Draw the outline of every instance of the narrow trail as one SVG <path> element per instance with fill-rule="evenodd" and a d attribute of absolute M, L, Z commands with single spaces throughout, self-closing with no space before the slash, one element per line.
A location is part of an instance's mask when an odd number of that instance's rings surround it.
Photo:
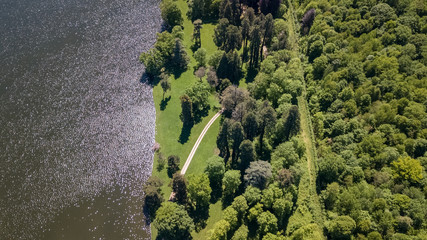
<path fill-rule="evenodd" d="M 214 115 L 204 128 L 193 147 L 180 173 L 184 176 L 186 172 L 198 148 L 198 147 L 203 139 L 203 138 L 209 129 L 211 125 L 215 122 L 218 117 L 222 114 L 223 110 L 220 111 Z M 172 191 L 169 197 L 169 200 L 172 200 L 174 197 L 174 192 Z"/>
<path fill-rule="evenodd" d="M 197 149 L 201 142 L 204 136 L 210 127 L 221 114 L 222 114 L 223 110 L 220 111 L 214 115 L 205 127 L 198 138 L 189 155 L 181 171 L 181 173 L 183 176 L 186 172 L 190 164 L 193 157 L 197 150 Z"/>
<path fill-rule="evenodd" d="M 303 90 L 302 95 L 298 97 L 298 104 L 300 115 L 301 136 L 304 142 L 306 150 L 307 169 L 309 184 L 309 189 L 304 189 L 303 193 L 300 197 L 305 198 L 297 200 L 302 203 L 306 201 L 310 202 L 311 213 L 314 221 L 322 227 L 324 223 L 324 219 L 319 198 L 316 191 L 317 165 L 317 151 L 315 145 L 314 133 L 312 127 L 311 118 L 307 102 L 306 84 L 304 78 L 303 85 Z M 297 30 L 296 30 L 298 22 L 296 22 L 296 16 L 291 1 L 290 3 L 287 15 L 287 19 L 290 23 L 289 36 L 289 43 L 292 49 L 295 53 L 300 54 L 298 45 L 299 37 Z"/>

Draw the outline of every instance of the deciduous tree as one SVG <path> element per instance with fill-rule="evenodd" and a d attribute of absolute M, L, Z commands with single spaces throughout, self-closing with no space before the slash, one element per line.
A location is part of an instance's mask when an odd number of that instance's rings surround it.
<path fill-rule="evenodd" d="M 190 233 L 194 230 L 194 225 L 193 221 L 189 216 L 187 212 L 184 207 L 172 202 L 164 202 L 161 207 L 157 210 L 156 214 L 156 218 L 153 223 L 158 231 L 158 237 L 161 239 L 190 239 L 191 235 Z"/>
<path fill-rule="evenodd" d="M 260 189 L 264 189 L 266 186 L 270 178 L 272 177 L 271 166 L 268 162 L 264 161 L 256 161 L 250 163 L 250 168 L 246 169 L 244 178 L 247 185 L 249 185 L 257 187 Z"/>
<path fill-rule="evenodd" d="M 175 173 L 173 176 L 172 183 L 172 189 L 175 194 L 175 200 L 180 204 L 185 205 L 187 202 L 188 198 L 187 185 L 187 181 L 183 175 L 179 173 Z"/>

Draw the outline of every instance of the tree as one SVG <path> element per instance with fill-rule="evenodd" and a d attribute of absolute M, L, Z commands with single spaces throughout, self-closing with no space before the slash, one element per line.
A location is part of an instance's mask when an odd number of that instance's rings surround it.
<path fill-rule="evenodd" d="M 242 121 L 244 130 L 246 135 L 246 138 L 250 140 L 251 141 L 253 141 L 254 137 L 256 137 L 256 135 L 258 131 L 258 124 L 257 119 L 254 113 L 252 112 L 250 112 L 244 116 Z"/>
<path fill-rule="evenodd" d="M 171 59 L 172 66 L 176 68 L 177 71 L 182 71 L 186 70 L 189 62 L 189 58 L 182 43 L 181 39 L 177 38 L 175 40 L 175 47 L 174 47 Z"/>
<path fill-rule="evenodd" d="M 199 81 L 202 82 L 202 79 L 205 75 L 205 69 L 204 67 L 200 67 L 194 72 L 196 73 L 194 73 L 197 78 L 199 78 Z"/>
<path fill-rule="evenodd" d="M 249 206 L 253 206 L 257 203 L 261 201 L 262 195 L 261 190 L 260 190 L 257 188 L 252 186 L 248 186 L 245 191 L 243 195 L 247 201 L 247 202 Z"/>
<path fill-rule="evenodd" d="M 165 60 L 161 55 L 160 51 L 154 48 L 155 49 L 151 49 L 146 53 L 142 53 L 140 56 L 140 62 L 144 64 L 146 73 L 151 76 L 156 76 L 160 74 L 161 70 L 165 63 Z"/>
<path fill-rule="evenodd" d="M 217 222 L 216 222 L 212 230 L 210 230 L 210 233 L 209 240 L 227 240 L 227 232 L 229 231 L 230 227 L 230 223 L 223 219 Z"/>
<path fill-rule="evenodd" d="M 423 168 L 418 160 L 410 158 L 411 157 L 400 157 L 398 160 L 391 163 L 394 178 L 401 181 L 405 180 L 409 181 L 413 183 L 419 183 L 423 177 L 422 172 L 423 174 Z"/>
<path fill-rule="evenodd" d="M 262 212 L 257 219 L 257 222 L 259 226 L 259 231 L 261 235 L 264 235 L 268 233 L 276 233 L 278 228 L 277 227 L 277 221 L 278 221 L 274 214 L 268 211 L 264 211 L 266 212 Z"/>
<path fill-rule="evenodd" d="M 226 52 L 228 52 L 235 49 L 240 50 L 240 49 L 242 45 L 242 37 L 241 32 L 239 28 L 233 25 L 229 25 L 226 30 L 226 37 L 225 42 L 223 46 L 223 50 Z"/>
<path fill-rule="evenodd" d="M 243 219 L 246 215 L 246 213 L 249 207 L 248 208 L 247 202 L 244 196 L 240 195 L 241 196 L 237 196 L 233 201 L 231 207 L 237 211 L 238 217 L 239 219 Z"/>
<path fill-rule="evenodd" d="M 315 17 L 316 13 L 314 8 L 311 8 L 305 13 L 302 19 L 301 25 L 302 31 L 304 35 L 308 34 L 310 29 L 313 24 Z"/>
<path fill-rule="evenodd" d="M 266 17 L 264 22 L 263 23 L 263 33 L 264 31 L 262 43 L 260 50 L 261 62 L 263 58 L 264 45 L 265 46 L 270 46 L 271 41 L 273 34 L 274 27 L 274 23 L 273 16 L 270 14 L 269 13 Z M 263 1 L 278 1 L 280 6 L 280 0 L 260 0 Z"/>
<path fill-rule="evenodd" d="M 367 239 L 370 240 L 383 240 L 383 239 L 380 233 L 375 231 L 374 232 L 370 232 L 367 236 Z"/>
<path fill-rule="evenodd" d="M 170 177 L 172 177 L 172 175 L 176 173 L 180 168 L 179 167 L 180 160 L 179 156 L 173 155 L 172 155 L 168 157 L 168 166 L 167 170 L 169 178 Z"/>
<path fill-rule="evenodd" d="M 356 223 L 351 217 L 347 216 L 340 216 L 329 222 L 331 223 L 327 226 L 328 232 L 332 238 L 333 239 L 351 239 L 351 236 L 356 227 Z"/>
<path fill-rule="evenodd" d="M 194 225 L 193 221 L 189 216 L 187 212 L 184 207 L 172 202 L 164 202 L 161 207 L 157 210 L 156 214 L 156 218 L 153 223 L 158 231 L 158 237 L 161 239 L 190 239 L 191 237 L 190 233 L 194 230 Z"/>
<path fill-rule="evenodd" d="M 300 127 L 300 114 L 297 106 L 293 105 L 289 110 L 287 114 L 284 117 L 278 124 L 276 128 L 276 137 L 275 142 L 276 144 L 283 140 L 287 141 L 288 140 L 293 136 L 297 135 L 299 133 Z"/>
<path fill-rule="evenodd" d="M 246 170 L 250 163 L 251 162 L 255 161 L 256 157 L 253 144 L 252 143 L 250 140 L 244 140 L 240 145 L 239 149 L 240 155 L 239 159 L 240 158 L 239 168 L 243 174 L 245 170 Z"/>
<path fill-rule="evenodd" d="M 223 0 L 220 7 L 220 18 L 225 18 L 229 20 L 231 24 L 235 25 L 236 26 L 240 25 L 240 14 L 241 16 L 240 9 L 240 2 L 237 0 Z"/>
<path fill-rule="evenodd" d="M 144 197 L 144 207 L 147 211 L 151 219 L 155 219 L 155 214 L 157 210 L 161 205 L 162 202 L 164 201 L 163 196 L 161 191 L 161 187 L 163 183 L 161 179 L 155 176 L 150 176 L 150 177 L 144 185 L 144 188 L 143 188 L 145 196 Z"/>
<path fill-rule="evenodd" d="M 261 38 L 261 34 L 260 27 L 257 25 L 255 25 L 252 30 L 250 36 L 250 47 L 249 45 L 250 51 L 249 68 L 254 69 L 258 68 L 258 62 L 260 50 Z"/>
<path fill-rule="evenodd" d="M 225 208 L 223 215 L 225 220 L 230 224 L 230 230 L 232 231 L 236 229 L 238 225 L 239 220 L 238 217 L 238 213 L 233 207 L 229 206 L 230 207 Z"/>
<path fill-rule="evenodd" d="M 288 141 L 277 146 L 275 150 L 273 152 L 271 157 L 271 161 L 272 167 L 274 172 L 276 172 L 283 168 L 289 168 L 299 161 L 300 156 L 297 153 L 294 147 L 292 142 Z"/>
<path fill-rule="evenodd" d="M 194 123 L 194 119 L 192 107 L 192 102 L 189 96 L 188 95 L 184 95 L 180 97 L 182 111 L 180 115 L 180 118 L 183 123 L 184 127 L 191 127 Z"/>
<path fill-rule="evenodd" d="M 211 189 L 212 187 L 213 192 L 220 190 L 221 190 L 222 184 L 222 180 L 224 176 L 225 170 L 225 166 L 224 159 L 218 156 L 211 156 L 207 161 L 207 165 L 205 169 L 205 173 L 208 175 L 210 183 Z"/>
<path fill-rule="evenodd" d="M 237 170 L 229 170 L 225 172 L 223 180 L 223 192 L 225 197 L 227 197 L 232 198 L 236 192 L 239 187 L 241 183 L 240 176 L 241 178 L 240 172 Z"/>
<path fill-rule="evenodd" d="M 193 22 L 194 28 L 193 33 L 193 37 L 194 43 L 195 48 L 199 48 L 201 45 L 201 33 L 200 31 L 202 27 L 202 20 L 198 19 Z"/>
<path fill-rule="evenodd" d="M 248 236 L 249 230 L 247 226 L 243 224 L 243 225 L 240 226 L 236 231 L 231 239 L 232 240 L 247 240 L 248 238 Z"/>
<path fill-rule="evenodd" d="M 331 156 L 327 156 L 319 162 L 318 180 L 320 183 L 320 187 L 324 187 L 328 184 L 337 181 L 345 169 L 345 165 L 344 161 L 341 156 L 337 155 L 329 155 Z"/>
<path fill-rule="evenodd" d="M 182 15 L 180 10 L 175 2 L 168 0 L 164 0 L 166 1 L 162 1 L 160 7 L 161 11 L 161 15 L 163 19 L 170 28 L 172 28 L 177 25 L 182 25 L 183 21 Z"/>
<path fill-rule="evenodd" d="M 248 17 L 245 16 L 242 22 L 241 31 L 242 38 L 243 42 L 243 47 L 246 48 L 247 44 L 247 40 L 249 39 L 250 31 L 250 22 L 248 18 Z"/>
<path fill-rule="evenodd" d="M 175 200 L 180 204 L 185 205 L 187 202 L 187 194 L 188 196 L 187 189 L 187 182 L 184 176 L 185 175 L 183 175 L 179 173 L 175 173 L 173 176 L 172 183 L 172 189 L 175 194 Z"/>
<path fill-rule="evenodd" d="M 227 36 L 227 29 L 230 24 L 229 23 L 228 19 L 224 18 L 222 18 L 221 20 L 220 18 L 218 25 L 215 27 L 214 32 L 214 39 L 213 37 L 214 42 L 218 48 L 222 49 L 224 44 L 225 44 Z"/>
<path fill-rule="evenodd" d="M 276 121 L 276 113 L 269 102 L 265 101 L 261 106 L 261 108 L 259 112 L 261 117 L 257 118 L 260 120 L 259 125 L 260 138 L 259 141 L 259 149 L 258 153 L 263 156 L 263 140 L 266 130 L 269 131 L 275 125 Z"/>
<path fill-rule="evenodd" d="M 210 67 L 208 72 L 207 75 L 207 79 L 206 79 L 210 86 L 213 87 L 217 87 L 218 85 L 218 77 L 217 77 L 215 69 L 212 67 Z"/>
<path fill-rule="evenodd" d="M 281 0 L 260 0 L 259 2 L 260 10 L 264 15 L 271 14 L 275 16 L 280 7 L 281 1 Z"/>
<path fill-rule="evenodd" d="M 257 187 L 260 189 L 264 189 L 266 186 L 270 178 L 272 177 L 271 166 L 268 162 L 264 161 L 256 161 L 250 163 L 250 168 L 246 169 L 244 178 L 247 185 L 249 185 Z"/>
<path fill-rule="evenodd" d="M 246 90 L 239 88 L 235 86 L 228 86 L 222 93 L 221 98 L 221 102 L 222 106 L 224 109 L 224 115 L 227 116 L 231 116 L 232 113 L 238 104 L 245 101 L 249 96 L 249 94 Z"/>
<path fill-rule="evenodd" d="M 233 149 L 232 156 L 232 162 L 234 165 L 237 161 L 239 154 L 239 149 L 240 145 L 244 139 L 243 129 L 241 123 L 239 122 L 234 122 L 231 128 L 230 139 L 231 137 L 232 143 L 232 151 Z"/>
<path fill-rule="evenodd" d="M 301 227 L 292 234 L 292 238 L 291 239 L 295 240 L 314 239 L 324 239 L 323 231 L 319 226 L 319 225 L 315 223 L 311 223 Z"/>
<path fill-rule="evenodd" d="M 197 63 L 197 69 L 198 67 L 202 67 L 206 66 L 206 49 L 202 48 L 199 48 L 194 54 L 194 58 L 196 59 Z"/>
<path fill-rule="evenodd" d="M 387 21 L 396 19 L 396 15 L 393 9 L 388 4 L 384 3 L 380 3 L 371 8 L 371 15 L 374 19 L 374 23 L 377 28 Z"/>
<path fill-rule="evenodd" d="M 218 147 L 220 151 L 219 156 L 224 158 L 224 159 L 226 163 L 230 155 L 229 145 L 229 133 L 231 130 L 231 124 L 229 119 L 225 119 L 220 129 L 219 134 L 218 133 L 216 144 L 217 142 L 217 147 Z"/>
<path fill-rule="evenodd" d="M 165 74 L 161 74 L 164 76 L 161 76 L 162 80 L 161 79 L 160 84 L 161 86 L 163 91 L 163 95 L 162 99 L 164 100 L 164 96 L 167 91 L 171 89 L 171 85 L 169 81 L 169 76 Z"/>
<path fill-rule="evenodd" d="M 210 95 L 210 86 L 205 82 L 200 82 L 198 81 L 193 85 L 185 91 L 185 92 L 191 100 L 192 104 L 192 108 L 193 112 L 195 115 L 199 113 L 204 111 L 209 108 L 209 103 L 208 99 Z"/>
<path fill-rule="evenodd" d="M 233 82 L 233 83 L 237 83 L 240 80 L 241 72 L 240 66 L 241 64 L 239 55 L 235 50 L 231 51 L 226 54 L 224 53 L 219 63 L 217 70 L 217 76 L 222 79 L 227 78 Z"/>
<path fill-rule="evenodd" d="M 209 206 L 209 202 L 211 197 L 211 194 L 212 190 L 209 184 L 209 179 L 207 175 L 205 174 L 197 174 L 199 175 L 190 174 L 188 177 L 188 195 L 189 201 L 194 210 L 197 211 L 205 208 Z"/>
<path fill-rule="evenodd" d="M 209 9 L 211 6 L 212 1 L 208 0 L 190 0 L 189 2 L 188 0 L 189 11 L 187 12 L 187 16 L 193 21 L 197 19 L 204 19 L 210 14 Z"/>

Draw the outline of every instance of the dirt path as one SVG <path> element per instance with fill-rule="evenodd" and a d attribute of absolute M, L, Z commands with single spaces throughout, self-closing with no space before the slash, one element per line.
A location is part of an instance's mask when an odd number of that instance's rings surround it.
<path fill-rule="evenodd" d="M 183 176 L 186 172 L 190 164 L 193 157 L 197 150 L 197 149 L 201 142 L 204 136 L 210 127 L 221 114 L 222 114 L 223 110 L 221 110 L 221 111 L 215 114 L 205 127 L 198 138 L 189 155 L 181 171 L 181 173 Z"/>

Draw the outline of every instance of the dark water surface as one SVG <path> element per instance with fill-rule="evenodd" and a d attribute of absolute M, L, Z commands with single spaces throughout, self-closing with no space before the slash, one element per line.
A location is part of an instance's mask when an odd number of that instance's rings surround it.
<path fill-rule="evenodd" d="M 147 239 L 149 234 L 142 215 L 142 184 L 151 172 L 155 126 L 155 114 L 151 88 L 139 81 L 144 69 L 137 61 L 140 52 L 148 49 L 155 42 L 155 33 L 160 29 L 161 21 L 158 6 L 160 0 L 0 0 L 0 208 L 0 239 Z"/>

